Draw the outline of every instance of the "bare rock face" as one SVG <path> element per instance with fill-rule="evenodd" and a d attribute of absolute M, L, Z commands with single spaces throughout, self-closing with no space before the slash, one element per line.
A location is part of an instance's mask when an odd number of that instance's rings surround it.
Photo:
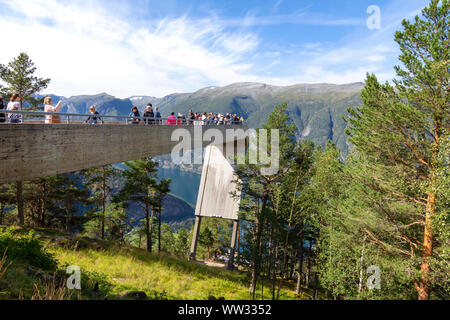
<path fill-rule="evenodd" d="M 145 292 L 141 291 L 126 291 L 122 293 L 121 298 L 124 299 L 145 300 L 147 299 L 147 296 Z"/>

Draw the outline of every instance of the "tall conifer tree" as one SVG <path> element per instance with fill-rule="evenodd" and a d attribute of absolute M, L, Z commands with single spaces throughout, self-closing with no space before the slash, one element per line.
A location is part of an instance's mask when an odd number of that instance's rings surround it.
<path fill-rule="evenodd" d="M 388 83 L 380 84 L 374 75 L 368 75 L 362 94 L 363 106 L 355 110 L 350 110 L 349 128 L 350 142 L 354 145 L 360 170 L 360 179 L 365 185 L 378 192 L 379 199 L 372 198 L 374 208 L 379 214 L 380 221 L 384 221 L 385 229 L 377 232 L 366 231 L 370 239 L 389 251 L 411 260 L 416 272 L 413 281 L 419 299 L 430 299 L 431 273 L 430 264 L 434 257 L 433 251 L 437 245 L 433 221 L 441 210 L 449 210 L 441 205 L 437 190 L 442 177 L 437 173 L 449 163 L 442 162 L 443 141 L 450 124 L 449 75 L 450 54 L 449 45 L 449 26 L 450 2 L 446 0 L 432 0 L 429 6 L 422 10 L 422 17 L 416 16 L 412 22 L 406 20 L 402 22 L 403 30 L 395 33 L 395 40 L 400 45 L 401 54 L 399 58 L 403 65 L 395 68 L 397 76 L 393 86 Z"/>

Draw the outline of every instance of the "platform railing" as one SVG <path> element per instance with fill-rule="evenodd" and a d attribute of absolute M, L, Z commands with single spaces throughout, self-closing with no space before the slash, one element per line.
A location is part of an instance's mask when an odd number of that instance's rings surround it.
<path fill-rule="evenodd" d="M 45 122 L 45 116 L 59 116 L 58 123 L 75 124 L 79 124 L 83 123 L 99 125 L 105 124 L 110 125 L 125 124 L 140 125 L 138 124 L 159 125 L 237 125 L 241 125 L 245 124 L 245 121 L 224 120 L 223 123 L 219 120 L 204 120 L 181 118 L 170 119 L 165 117 L 148 117 L 124 115 L 85 114 L 77 113 L 66 113 L 54 112 L 34 111 L 12 110 L 2 110 L 0 112 L 0 118 L 4 118 L 5 122 L 0 122 L 0 125 L 4 123 L 14 123 L 18 124 L 23 123 L 36 123 Z M 22 115 L 20 122 L 10 122 L 9 119 L 11 114 L 18 114 Z"/>

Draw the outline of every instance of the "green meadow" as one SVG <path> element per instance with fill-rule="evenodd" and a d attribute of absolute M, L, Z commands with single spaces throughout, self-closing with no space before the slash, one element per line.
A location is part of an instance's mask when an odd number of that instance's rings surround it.
<path fill-rule="evenodd" d="M 222 268 L 206 266 L 200 262 L 191 262 L 163 253 L 149 253 L 142 249 L 114 244 L 110 242 L 82 237 L 71 237 L 58 231 L 43 229 L 0 228 L 0 247 L 5 253 L 0 263 L 0 299 L 123 299 L 123 293 L 127 291 L 144 291 L 149 299 L 175 299 L 179 300 L 190 299 L 199 300 L 218 299 L 233 300 L 250 299 L 249 289 L 250 275 L 244 270 L 229 271 Z M 63 284 L 70 275 L 65 272 L 68 265 L 78 265 L 81 270 L 81 290 L 70 290 Z M 299 295 L 295 295 L 293 282 L 282 281 L 279 299 L 311 299 L 311 295 L 306 289 Z M 272 284 L 267 282 L 264 286 L 258 285 L 257 298 L 272 299 Z M 25 243 L 27 248 L 20 249 Z"/>

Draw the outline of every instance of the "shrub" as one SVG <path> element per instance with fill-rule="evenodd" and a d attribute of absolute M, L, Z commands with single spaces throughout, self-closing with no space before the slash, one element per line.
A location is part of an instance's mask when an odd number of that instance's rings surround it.
<path fill-rule="evenodd" d="M 46 252 L 40 240 L 34 237 L 32 231 L 22 234 L 16 232 L 16 228 L 12 227 L 4 228 L 0 228 L 0 252 L 5 252 L 7 249 L 7 256 L 8 260 L 12 261 L 16 260 L 45 270 L 56 270 L 57 263 L 52 254 Z"/>

